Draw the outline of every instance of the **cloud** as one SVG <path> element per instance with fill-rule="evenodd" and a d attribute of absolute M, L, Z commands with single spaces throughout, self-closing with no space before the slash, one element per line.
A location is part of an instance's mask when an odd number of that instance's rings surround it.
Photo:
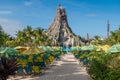
<path fill-rule="evenodd" d="M 26 6 L 31 6 L 32 4 L 32 2 L 25 1 L 24 4 Z"/>
<path fill-rule="evenodd" d="M 88 14 L 86 15 L 84 16 L 94 17 L 98 15 L 95 14 Z"/>
<path fill-rule="evenodd" d="M 0 14 L 11 14 L 13 12 L 8 10 L 2 10 L 4 11 L 0 11 Z"/>
<path fill-rule="evenodd" d="M 23 29 L 23 28 L 20 21 L 12 20 L 10 19 L 0 18 L 0 24 L 5 32 L 9 34 L 10 34 L 10 35 L 15 37 L 16 31 Z"/>

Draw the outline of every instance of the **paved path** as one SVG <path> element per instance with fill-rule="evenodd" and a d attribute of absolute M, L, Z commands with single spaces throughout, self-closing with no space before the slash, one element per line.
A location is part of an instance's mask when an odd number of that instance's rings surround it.
<path fill-rule="evenodd" d="M 67 54 L 65 54 L 65 55 L 60 58 L 62 59 L 53 62 L 53 64 L 49 67 L 50 68 L 46 70 L 44 74 L 39 76 L 28 78 L 20 79 L 23 80 L 92 80 L 87 73 L 85 67 L 81 67 L 79 63 L 79 61 L 74 58 L 73 54 L 69 53 Z"/>
<path fill-rule="evenodd" d="M 62 60 L 56 61 L 54 62 L 54 66 L 49 69 L 50 70 L 46 70 L 45 75 L 41 76 L 41 80 L 91 80 L 89 76 L 86 71 L 85 67 L 80 67 L 79 61 L 75 59 L 73 55 L 70 53 L 66 54 L 60 59 Z"/>

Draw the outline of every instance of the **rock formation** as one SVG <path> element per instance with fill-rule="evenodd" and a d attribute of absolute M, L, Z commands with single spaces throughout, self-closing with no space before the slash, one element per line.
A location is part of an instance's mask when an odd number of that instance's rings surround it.
<path fill-rule="evenodd" d="M 50 26 L 46 32 L 46 34 L 51 40 L 52 38 L 53 43 L 52 41 L 52 45 L 56 45 L 67 46 L 72 46 L 81 45 L 82 41 L 81 41 L 80 37 L 76 36 L 72 31 L 68 24 L 67 17 L 67 15 L 65 9 L 63 8 L 59 5 L 58 4 L 56 15 L 56 17 L 55 17 L 53 22 Z"/>

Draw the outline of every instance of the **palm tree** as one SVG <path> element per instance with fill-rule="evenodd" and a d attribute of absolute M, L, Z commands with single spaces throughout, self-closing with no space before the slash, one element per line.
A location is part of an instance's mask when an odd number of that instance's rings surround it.
<path fill-rule="evenodd" d="M 99 39 L 100 41 L 100 36 L 96 35 L 95 37 L 94 35 L 94 39 L 98 41 Z"/>
<path fill-rule="evenodd" d="M 115 44 L 119 44 L 120 42 L 120 27 L 118 30 L 112 31 L 111 32 L 111 37 L 110 35 L 111 39 L 113 39 Z"/>
<path fill-rule="evenodd" d="M 112 31 L 111 30 L 111 35 L 106 39 L 106 43 L 111 45 L 115 44 L 119 44 L 120 42 L 120 27 L 118 30 Z"/>
<path fill-rule="evenodd" d="M 28 46 L 31 46 L 32 44 L 31 45 L 32 41 L 32 32 L 33 34 L 32 27 L 30 26 L 28 26 L 21 31 L 19 30 L 16 35 L 17 36 L 16 41 L 18 44 L 19 45 L 24 46 L 22 45 L 26 46 L 24 45 Z"/>
<path fill-rule="evenodd" d="M 94 44 L 97 45 L 99 44 L 101 37 L 97 35 L 95 35 L 94 38 Z"/>
<path fill-rule="evenodd" d="M 31 42 L 32 44 L 32 38 L 33 30 L 31 26 L 26 26 L 28 27 L 24 29 L 23 32 L 24 32 L 26 36 L 23 36 L 26 38 L 26 42 L 28 46 L 32 46 Z"/>
<path fill-rule="evenodd" d="M 19 30 L 16 35 L 17 36 L 16 41 L 18 44 L 18 45 L 22 45 L 33 46 L 46 45 L 50 44 L 51 40 L 49 39 L 48 38 L 45 33 L 43 28 L 39 27 L 35 29 L 34 29 L 30 26 L 28 26 L 21 31 Z"/>
<path fill-rule="evenodd" d="M 25 45 L 26 40 L 25 36 L 26 36 L 24 32 L 19 30 L 16 34 L 17 38 L 16 39 L 17 44 L 22 46 Z"/>
<path fill-rule="evenodd" d="M 43 37 L 44 37 L 43 33 L 44 29 L 40 27 L 37 28 L 33 30 L 34 42 L 32 42 L 36 45 L 41 45 L 42 41 L 41 43 Z"/>
<path fill-rule="evenodd" d="M 0 26 L 0 48 L 2 46 L 6 46 L 6 41 L 10 39 L 10 37 L 7 33 L 6 34 L 2 28 L 2 26 Z"/>

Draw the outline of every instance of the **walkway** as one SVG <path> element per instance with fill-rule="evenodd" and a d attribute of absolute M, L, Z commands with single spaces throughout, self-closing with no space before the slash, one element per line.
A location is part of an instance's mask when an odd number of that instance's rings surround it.
<path fill-rule="evenodd" d="M 87 73 L 85 67 L 81 67 L 79 63 L 79 61 L 74 58 L 73 54 L 69 53 L 67 54 L 65 54 L 65 55 L 60 58 L 62 59 L 53 62 L 53 64 L 49 67 L 50 68 L 44 71 L 46 72 L 42 75 L 34 77 L 28 77 L 19 79 L 22 80 L 92 80 Z M 13 79 L 15 80 L 19 80 L 18 77 L 17 79 Z"/>
<path fill-rule="evenodd" d="M 86 71 L 85 67 L 80 67 L 79 61 L 74 58 L 73 54 L 69 53 L 68 54 L 64 54 L 66 55 L 62 57 L 61 60 L 57 61 L 54 62 L 54 66 L 52 67 L 48 70 L 46 70 L 45 75 L 41 76 L 41 79 L 39 80 L 93 80 L 91 79 L 90 78 Z"/>

